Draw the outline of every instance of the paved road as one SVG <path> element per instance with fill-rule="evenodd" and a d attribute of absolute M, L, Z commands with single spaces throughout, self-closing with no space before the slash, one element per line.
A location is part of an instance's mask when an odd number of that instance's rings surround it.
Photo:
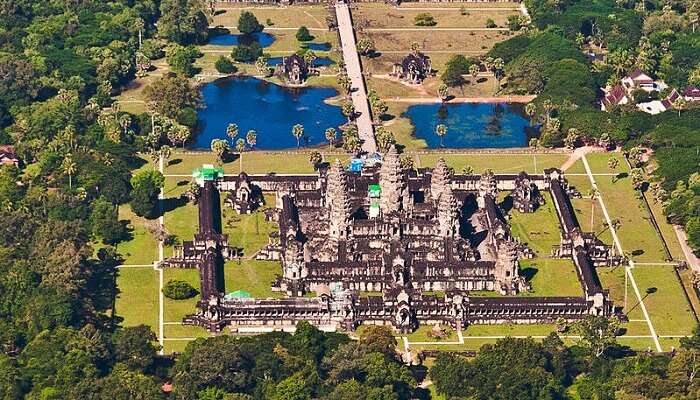
<path fill-rule="evenodd" d="M 376 152 L 376 145 L 366 89 L 359 57 L 357 50 L 350 11 L 347 4 L 343 3 L 339 3 L 335 5 L 338 27 L 340 35 L 344 61 L 348 75 L 351 79 L 353 91 L 351 93 L 352 102 L 356 111 L 359 115 L 356 120 L 357 125 L 360 138 L 363 142 L 362 146 L 362 150 L 368 153 L 372 153 Z"/>
<path fill-rule="evenodd" d="M 690 247 L 687 242 L 687 237 L 685 232 L 682 227 L 677 225 L 673 225 L 673 227 L 686 259 L 690 266 L 696 273 L 700 273 L 700 259 L 695 255 Z"/>

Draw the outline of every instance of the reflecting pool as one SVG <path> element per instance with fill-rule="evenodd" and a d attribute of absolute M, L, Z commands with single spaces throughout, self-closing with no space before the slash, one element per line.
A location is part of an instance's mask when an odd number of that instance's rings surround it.
<path fill-rule="evenodd" d="M 240 44 L 245 45 L 250 45 L 256 41 L 262 48 L 269 47 L 275 40 L 274 35 L 263 32 L 257 32 L 250 34 L 227 34 L 212 36 L 209 40 L 209 44 L 213 45 L 228 46 L 236 46 Z"/>
<path fill-rule="evenodd" d="M 522 105 L 501 103 L 496 104 L 484 103 L 456 103 L 454 104 L 421 104 L 411 105 L 403 115 L 410 119 L 415 128 L 415 136 L 425 140 L 429 148 L 440 148 L 441 139 L 435 134 L 436 126 L 442 124 L 447 125 L 447 133 L 443 138 L 444 148 L 486 148 L 493 147 L 497 148 L 524 147 L 528 146 L 529 138 L 537 135 L 536 129 L 530 127 Z"/>
<path fill-rule="evenodd" d="M 338 95 L 336 90 L 329 88 L 310 87 L 304 88 L 287 88 L 252 77 L 236 77 L 216 81 L 202 86 L 201 90 L 205 107 L 198 112 L 201 127 L 194 144 L 195 148 L 210 148 L 211 141 L 216 138 L 227 139 L 226 130 L 229 123 L 236 123 L 239 128 L 239 138 L 244 138 L 247 131 L 252 129 L 257 132 L 257 149 L 276 149 L 295 148 L 297 143 L 295 138 L 291 133 L 294 124 L 302 124 L 305 129 L 305 137 L 301 141 L 302 145 L 315 145 L 326 141 L 324 133 L 327 128 L 334 127 L 339 131 L 339 126 L 346 122 L 339 107 L 327 104 L 324 100 Z"/>

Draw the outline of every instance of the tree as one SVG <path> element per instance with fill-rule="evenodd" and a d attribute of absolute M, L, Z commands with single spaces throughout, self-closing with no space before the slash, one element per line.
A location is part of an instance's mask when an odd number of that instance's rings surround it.
<path fill-rule="evenodd" d="M 108 244 L 115 244 L 124 239 L 127 233 L 124 225 L 119 222 L 117 207 L 109 201 L 101 197 L 92 202 L 92 210 L 90 220 L 92 228 L 92 232 L 95 237 L 102 239 L 103 243 Z"/>
<path fill-rule="evenodd" d="M 497 25 L 493 19 L 489 18 L 486 21 L 486 25 L 485 23 L 486 28 L 497 28 Z"/>
<path fill-rule="evenodd" d="M 406 170 L 413 170 L 415 167 L 415 161 L 413 157 L 409 155 L 407 155 L 400 158 L 400 163 L 401 169 Z"/>
<path fill-rule="evenodd" d="M 256 70 L 257 70 L 259 74 L 265 77 L 269 76 L 270 70 L 268 63 L 268 60 L 266 56 L 262 55 L 262 56 L 258 57 L 255 63 Z"/>
<path fill-rule="evenodd" d="M 241 138 L 236 141 L 236 151 L 238 152 L 239 156 L 239 167 L 241 171 L 243 170 L 242 165 L 243 153 L 245 149 L 246 142 L 245 140 Z"/>
<path fill-rule="evenodd" d="M 323 158 L 320 152 L 316 151 L 312 151 L 309 156 L 309 161 L 312 165 L 315 171 L 318 167 L 323 161 Z"/>
<path fill-rule="evenodd" d="M 257 134 L 255 130 L 249 130 L 246 135 L 246 142 L 251 149 L 255 147 L 257 140 Z"/>
<path fill-rule="evenodd" d="M 193 287 L 187 282 L 180 280 L 169 280 L 163 287 L 162 291 L 165 297 L 175 300 L 181 300 L 188 299 L 193 297 L 197 294 L 197 290 Z"/>
<path fill-rule="evenodd" d="M 377 352 L 391 357 L 395 357 L 397 342 L 395 336 L 389 327 L 384 326 L 368 325 L 360 332 L 358 343 L 359 348 L 363 349 L 368 352 Z"/>
<path fill-rule="evenodd" d="M 235 61 L 247 63 L 253 62 L 263 55 L 262 48 L 257 42 L 253 42 L 249 44 L 240 44 L 232 49 L 231 56 Z"/>
<path fill-rule="evenodd" d="M 155 216 L 157 212 L 158 198 L 160 191 L 164 184 L 164 177 L 160 172 L 153 170 L 148 170 L 139 172 L 131 178 L 132 192 L 132 197 L 130 203 L 132 209 L 136 215 L 148 218 Z"/>
<path fill-rule="evenodd" d="M 590 315 L 574 324 L 574 330 L 581 338 L 577 340 L 581 346 L 589 350 L 590 354 L 596 358 L 601 357 L 605 352 L 609 348 L 616 344 L 616 337 L 620 324 L 619 320 L 615 317 L 608 318 L 603 316 L 594 316 Z"/>
<path fill-rule="evenodd" d="M 237 124 L 231 123 L 229 123 L 227 127 L 226 133 L 227 137 L 231 140 L 231 143 L 234 143 L 235 138 L 238 136 L 239 130 Z"/>
<path fill-rule="evenodd" d="M 61 164 L 61 168 L 64 173 L 68 175 L 69 183 L 69 188 L 72 189 L 72 178 L 73 174 L 75 174 L 77 166 L 73 159 L 72 155 L 69 152 L 64 158 Z"/>
<path fill-rule="evenodd" d="M 251 34 L 257 32 L 261 32 L 264 27 L 259 22 L 253 13 L 249 11 L 243 11 L 239 17 L 237 27 L 239 32 L 243 34 Z"/>
<path fill-rule="evenodd" d="M 186 45 L 194 43 L 199 44 L 205 43 L 208 37 L 209 23 L 205 6 L 203 1 L 199 0 L 162 0 L 160 3 L 160 13 L 161 17 L 158 20 L 158 33 L 160 37 L 165 38 L 182 45 Z"/>
<path fill-rule="evenodd" d="M 226 155 L 230 150 L 229 144 L 226 140 L 220 139 L 213 139 L 211 143 L 211 149 L 215 154 L 217 158 L 217 163 L 222 164 Z"/>
<path fill-rule="evenodd" d="M 535 103 L 531 102 L 525 105 L 525 112 L 528 117 L 529 117 L 530 125 L 533 125 L 534 117 L 537 111 L 537 107 Z"/>
<path fill-rule="evenodd" d="M 341 111 L 343 115 L 347 118 L 349 124 L 352 120 L 354 120 L 355 115 L 355 111 L 354 104 L 350 101 L 344 101 L 341 106 Z"/>
<path fill-rule="evenodd" d="M 608 168 L 613 172 L 616 170 L 619 164 L 619 160 L 616 157 L 612 156 L 608 159 L 607 164 Z M 612 177 L 612 182 L 614 183 L 618 174 L 613 174 Z"/>
<path fill-rule="evenodd" d="M 123 363 L 131 369 L 136 371 L 147 372 L 154 364 L 158 349 L 154 343 L 158 340 L 156 336 L 149 326 L 143 325 L 123 328 L 115 333 L 114 345 L 115 357 L 117 361 Z"/>
<path fill-rule="evenodd" d="M 431 14 L 427 13 L 418 13 L 414 18 L 414 25 L 419 26 L 433 26 L 437 25 L 437 22 Z"/>
<path fill-rule="evenodd" d="M 476 82 L 476 79 L 480 71 L 479 65 L 473 64 L 471 65 L 470 65 L 468 70 L 470 75 L 473 77 L 473 83 L 475 86 Z"/>
<path fill-rule="evenodd" d="M 199 70 L 193 66 L 196 59 L 202 56 L 202 53 L 198 51 L 196 47 L 192 46 L 188 46 L 184 47 L 176 44 L 168 48 L 166 59 L 172 71 L 190 77 L 194 76 Z"/>
<path fill-rule="evenodd" d="M 568 132 L 564 142 L 566 147 L 570 149 L 574 149 L 580 138 L 580 133 L 578 129 L 576 128 L 571 128 L 566 132 Z"/>
<path fill-rule="evenodd" d="M 346 73 L 342 72 L 338 74 L 337 79 L 339 86 L 343 88 L 344 89 L 346 94 L 349 93 L 352 85 L 351 81 L 349 77 Z"/>
<path fill-rule="evenodd" d="M 420 45 L 418 42 L 412 41 L 409 46 L 410 50 L 414 53 L 418 52 L 420 49 Z"/>
<path fill-rule="evenodd" d="M 378 126 L 375 132 L 375 138 L 378 146 L 380 150 L 387 150 L 396 143 L 396 141 L 393 133 L 384 127 L 382 126 Z"/>
<path fill-rule="evenodd" d="M 462 170 L 463 174 L 470 175 L 471 175 L 475 172 L 474 171 L 473 167 L 469 165 L 465 165 Z"/>
<path fill-rule="evenodd" d="M 642 168 L 633 168 L 630 172 L 630 177 L 632 181 L 632 184 L 635 190 L 641 191 L 643 188 L 645 181 L 644 172 Z"/>
<path fill-rule="evenodd" d="M 306 26 L 302 26 L 298 28 L 298 29 L 295 36 L 298 41 L 301 42 L 305 42 L 313 40 L 314 38 L 310 33 L 307 27 Z"/>
<path fill-rule="evenodd" d="M 444 137 L 447 133 L 447 129 L 446 125 L 442 124 L 440 124 L 436 126 L 435 134 L 440 138 L 440 147 L 444 147 L 443 139 Z"/>
<path fill-rule="evenodd" d="M 237 69 L 233 63 L 230 58 L 222 55 L 217 59 L 215 63 L 215 67 L 218 72 L 222 74 L 230 74 L 235 73 Z"/>
<path fill-rule="evenodd" d="M 330 127 L 325 130 L 325 137 L 326 139 L 329 143 L 329 147 L 332 147 L 337 135 L 337 132 L 335 128 Z"/>
<path fill-rule="evenodd" d="M 673 107 L 678 111 L 678 116 L 680 117 L 681 116 L 681 112 L 687 108 L 687 101 L 683 96 L 679 96 L 673 103 Z"/>
<path fill-rule="evenodd" d="M 376 51 L 375 43 L 372 38 L 368 37 L 369 36 L 364 36 L 358 40 L 357 45 L 358 50 L 360 54 L 366 56 L 372 54 Z"/>
<path fill-rule="evenodd" d="M 195 108 L 199 107 L 201 103 L 201 95 L 198 89 L 192 86 L 187 78 L 174 74 L 165 74 L 165 75 L 147 86 L 144 90 L 144 95 L 149 112 L 158 114 L 174 120 L 176 119 L 182 109 L 190 107 Z"/>
<path fill-rule="evenodd" d="M 301 139 L 304 135 L 304 129 L 303 125 L 299 124 L 297 124 L 292 127 L 292 134 L 295 138 L 297 142 L 297 148 L 301 147 L 300 146 L 300 141 Z"/>
<path fill-rule="evenodd" d="M 446 101 L 449 95 L 449 89 L 448 85 L 443 82 L 438 87 L 438 94 L 441 99 L 442 103 Z"/>
<path fill-rule="evenodd" d="M 509 15 L 507 18 L 507 25 L 509 29 L 509 30 L 514 32 L 519 31 L 522 27 L 522 22 L 520 16 L 521 15 Z"/>

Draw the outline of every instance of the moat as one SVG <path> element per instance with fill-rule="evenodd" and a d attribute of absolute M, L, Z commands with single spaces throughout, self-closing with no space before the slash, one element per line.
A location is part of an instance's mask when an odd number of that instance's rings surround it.
<path fill-rule="evenodd" d="M 436 126 L 440 124 L 446 125 L 448 129 L 443 139 L 444 147 L 449 148 L 500 148 L 523 147 L 528 146 L 529 137 L 536 135 L 535 129 L 531 128 L 521 105 L 511 104 L 462 103 L 458 104 L 418 104 L 410 106 L 403 116 L 409 118 L 415 128 L 415 136 L 424 140 L 429 148 L 440 148 L 440 139 L 435 133 Z"/>
<path fill-rule="evenodd" d="M 296 147 L 297 142 L 291 132 L 294 124 L 302 124 L 305 129 L 305 136 L 301 141 L 301 145 L 315 145 L 326 142 L 324 133 L 327 128 L 334 127 L 339 131 L 339 126 L 346 122 L 346 118 L 342 115 L 340 107 L 328 104 L 324 100 L 337 96 L 338 92 L 331 88 L 314 87 L 288 88 L 277 85 L 252 77 L 236 77 L 217 81 L 203 85 L 201 91 L 205 107 L 198 112 L 201 128 L 194 144 L 195 148 L 209 149 L 212 139 L 226 138 L 226 129 L 229 123 L 236 123 L 239 128 L 239 138 L 245 138 L 245 134 L 251 129 L 257 131 L 257 141 L 256 148 L 270 150 L 292 148 Z"/>

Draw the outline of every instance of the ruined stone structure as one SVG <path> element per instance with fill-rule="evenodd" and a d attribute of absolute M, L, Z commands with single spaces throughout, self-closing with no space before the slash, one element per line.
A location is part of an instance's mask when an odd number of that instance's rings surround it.
<path fill-rule="evenodd" d="M 433 74 L 430 57 L 418 51 L 412 51 L 399 63 L 394 64 L 392 75 L 396 76 L 405 81 L 414 84 L 420 84 L 424 79 Z"/>
<path fill-rule="evenodd" d="M 293 55 L 283 57 L 281 63 L 276 68 L 275 74 L 280 77 L 286 82 L 293 85 L 300 85 L 305 82 L 311 72 L 311 68 L 306 62 L 303 57 L 297 54 L 291 54 Z"/>
<path fill-rule="evenodd" d="M 559 318 L 575 320 L 586 315 L 611 315 L 613 307 L 597 278 L 594 266 L 616 262 L 608 247 L 581 232 L 566 193 L 566 183 L 560 170 L 547 170 L 540 176 L 516 175 L 497 175 L 489 171 L 481 175 L 452 174 L 442 159 L 432 170 L 407 171 L 401 168 L 395 148 L 384 156 L 381 168 L 364 168 L 360 173 L 348 173 L 338 161 L 317 175 L 280 176 L 243 174 L 205 181 L 200 201 L 200 231 L 193 242 L 187 242 L 165 266 L 197 266 L 200 270 L 202 297 L 196 313 L 185 318 L 184 323 L 201 325 L 211 330 L 290 326 L 302 320 L 330 329 L 353 330 L 362 323 L 389 325 L 403 332 L 413 331 L 419 324 L 449 324 L 456 327 L 472 324 L 553 322 Z M 275 205 L 264 214 L 279 224 L 279 230 L 271 234 L 268 245 L 254 256 L 260 260 L 281 262 L 282 274 L 273 284 L 273 290 L 284 292 L 288 296 L 280 299 L 225 299 L 221 279 L 220 262 L 233 254 L 213 219 L 221 218 L 216 188 L 227 193 L 232 205 L 243 210 L 251 210 L 264 193 L 275 194 Z M 540 203 L 541 192 L 550 191 L 561 223 L 562 243 L 554 255 L 573 259 L 582 288 L 580 297 L 519 297 L 515 295 L 530 288 L 519 271 L 519 259 L 530 254 L 527 247 L 512 237 L 509 225 L 497 201 L 498 192 L 510 192 L 517 210 L 532 212 Z M 472 291 L 496 291 L 500 297 L 473 297 Z"/>

